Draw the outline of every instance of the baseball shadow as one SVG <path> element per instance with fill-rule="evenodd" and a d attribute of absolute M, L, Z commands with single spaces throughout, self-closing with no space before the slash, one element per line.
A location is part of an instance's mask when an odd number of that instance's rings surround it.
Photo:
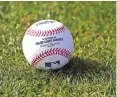
<path fill-rule="evenodd" d="M 106 76 L 109 80 L 110 76 L 114 78 L 113 71 L 111 67 L 107 66 L 105 66 L 105 65 L 98 62 L 99 61 L 89 59 L 85 59 L 77 57 L 73 57 L 69 63 L 62 68 L 57 70 L 51 71 L 50 73 L 51 75 L 54 74 L 54 76 L 60 76 L 62 75 L 67 76 L 67 77 L 72 75 L 72 77 L 77 77 L 81 78 L 81 79 L 85 77 L 86 79 L 86 76 L 89 80 L 91 76 L 93 76 L 94 77 L 101 74 L 101 77 L 105 77 Z M 109 71 L 111 74 L 108 74 Z M 90 77 L 90 73 L 91 75 Z"/>

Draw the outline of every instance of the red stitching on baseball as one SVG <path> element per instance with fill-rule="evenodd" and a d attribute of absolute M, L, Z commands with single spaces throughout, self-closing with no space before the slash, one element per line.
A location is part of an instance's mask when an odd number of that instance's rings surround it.
<path fill-rule="evenodd" d="M 42 60 L 44 58 L 48 56 L 55 55 L 60 55 L 66 57 L 69 61 L 71 57 L 72 56 L 70 52 L 66 49 L 56 48 L 52 48 L 47 50 L 46 50 L 41 53 L 38 55 L 36 55 L 36 58 L 35 56 L 31 64 L 33 65 L 31 66 L 36 66 L 36 64 Z"/>
<path fill-rule="evenodd" d="M 51 29 L 47 30 L 36 30 L 29 28 L 27 29 L 26 34 L 27 34 L 31 36 L 38 36 L 36 37 L 41 36 L 46 36 L 53 35 L 64 32 L 65 28 L 65 26 L 63 24 L 62 26 Z"/>

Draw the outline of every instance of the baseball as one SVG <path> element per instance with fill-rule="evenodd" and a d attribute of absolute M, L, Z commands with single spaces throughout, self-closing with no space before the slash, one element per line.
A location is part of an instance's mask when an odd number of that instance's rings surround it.
<path fill-rule="evenodd" d="M 74 45 L 72 36 L 70 32 L 67 27 L 63 24 L 57 21 L 53 20 L 42 20 L 40 21 L 39 21 L 30 26 L 25 33 L 24 38 L 23 36 L 22 46 L 24 55 L 26 59 L 29 63 L 30 64 L 34 67 L 39 69 L 48 70 L 52 69 L 52 70 L 61 68 L 62 67 L 66 65 L 70 60 L 72 56 L 74 49 Z"/>

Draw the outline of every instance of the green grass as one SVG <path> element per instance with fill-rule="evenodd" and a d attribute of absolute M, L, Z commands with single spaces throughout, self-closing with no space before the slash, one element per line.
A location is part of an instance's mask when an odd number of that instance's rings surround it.
<path fill-rule="evenodd" d="M 116 79 L 115 73 L 116 63 L 115 51 L 116 39 L 116 2 L 0 2 L 0 97 L 115 97 L 116 95 L 115 90 L 116 92 L 116 83 L 115 79 Z M 53 71 L 48 71 L 38 70 L 30 66 L 27 62 L 23 54 L 22 49 L 22 42 L 23 36 L 27 28 L 35 22 L 44 19 L 48 19 L 50 18 L 59 21 L 63 23 L 68 27 L 72 34 L 74 39 L 75 49 L 73 57 L 71 61 L 66 66 L 59 70 Z"/>

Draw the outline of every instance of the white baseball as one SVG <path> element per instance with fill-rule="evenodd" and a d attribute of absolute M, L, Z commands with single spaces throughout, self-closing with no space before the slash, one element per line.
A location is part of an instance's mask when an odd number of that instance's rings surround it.
<path fill-rule="evenodd" d="M 54 20 L 42 20 L 35 23 L 27 29 L 27 30 L 24 36 L 22 44 L 23 48 L 23 52 L 25 56 L 25 57 L 30 64 L 35 67 L 39 69 L 49 70 L 50 69 L 58 69 L 62 67 L 68 63 L 72 56 L 74 49 L 74 45 L 72 36 L 70 32 L 67 28 L 66 26 L 59 22 Z"/>

